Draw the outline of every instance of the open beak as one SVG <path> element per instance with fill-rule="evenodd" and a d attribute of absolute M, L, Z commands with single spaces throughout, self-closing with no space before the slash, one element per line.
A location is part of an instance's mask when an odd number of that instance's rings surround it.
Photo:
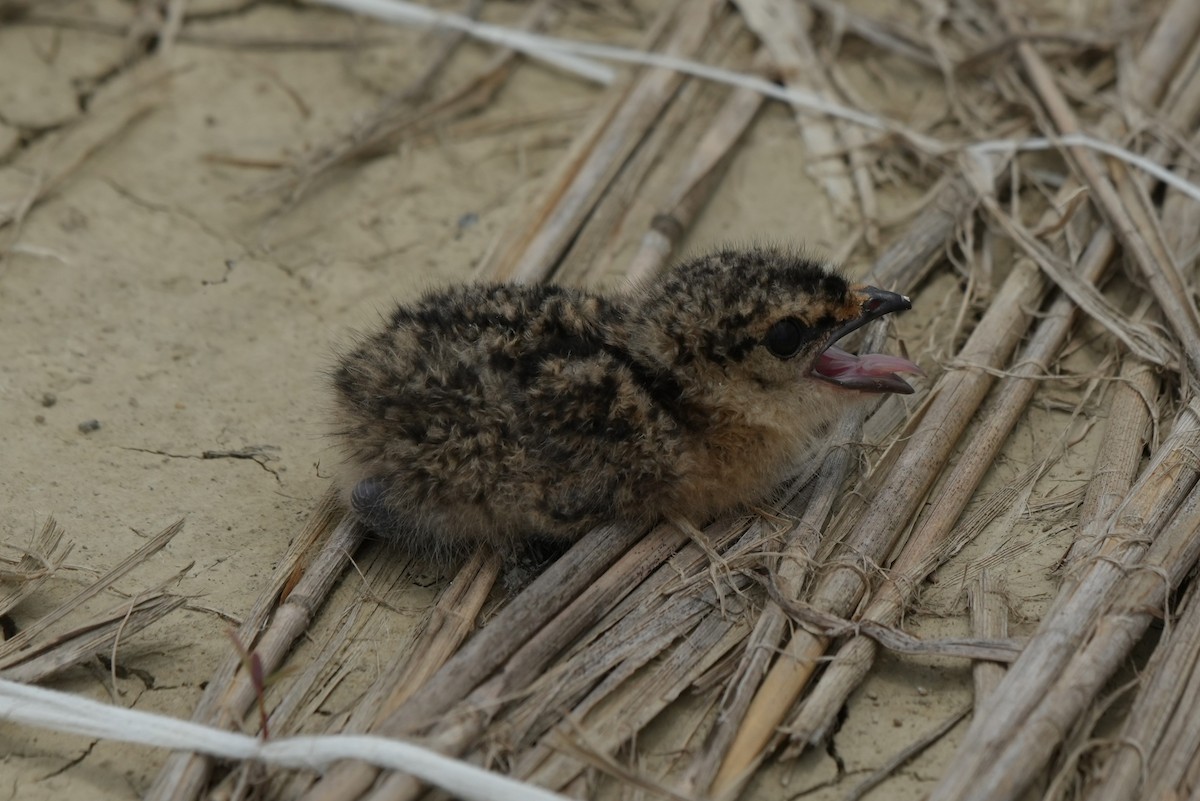
<path fill-rule="evenodd" d="M 866 392 L 910 394 L 915 390 L 896 373 L 903 373 L 923 375 L 923 371 L 914 363 L 901 357 L 882 354 L 869 354 L 857 356 L 839 348 L 834 343 L 857 329 L 878 318 L 891 313 L 911 309 L 912 303 L 909 297 L 869 286 L 853 289 L 854 294 L 862 298 L 860 315 L 835 329 L 825 349 L 818 355 L 811 372 L 813 377 L 847 389 Z"/>

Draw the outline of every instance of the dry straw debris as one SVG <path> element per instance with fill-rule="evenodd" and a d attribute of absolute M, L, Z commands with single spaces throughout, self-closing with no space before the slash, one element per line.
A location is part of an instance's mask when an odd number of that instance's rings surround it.
<path fill-rule="evenodd" d="M 813 182 L 853 232 L 838 254 L 880 285 L 902 288 L 945 320 L 904 338 L 930 372 L 913 401 L 890 398 L 860 419 L 847 419 L 819 464 L 767 508 L 693 528 L 668 521 L 647 532 L 611 526 L 593 531 L 517 593 L 503 586 L 498 557 L 484 550 L 466 557 L 416 632 L 356 702 L 333 716 L 317 712 L 385 624 L 360 604 L 331 609 L 330 590 L 354 569 L 381 610 L 407 575 L 326 495 L 235 633 L 257 664 L 232 650 L 212 675 L 192 719 L 254 732 L 263 703 L 271 733 L 369 733 L 403 737 L 574 797 L 790 798 L 772 776 L 861 799 L 932 744 L 948 750 L 927 797 L 944 801 L 1017 799 L 1036 787 L 1053 797 L 1104 799 L 1194 797 L 1200 784 L 1200 730 L 1195 723 L 1198 606 L 1191 576 L 1200 554 L 1200 400 L 1200 321 L 1194 292 L 1200 207 L 1194 196 L 1080 142 L 1098 137 L 1190 181 L 1200 145 L 1200 3 L 1105 4 L 1109 24 L 1079 36 L 1008 0 L 922 5 L 894 18 L 828 0 L 658 3 L 650 14 L 619 3 L 642 20 L 641 49 L 765 78 L 786 88 Z M 570 146 L 480 261 L 479 275 L 523 281 L 599 281 L 651 275 L 676 254 L 769 102 L 754 86 L 731 88 L 664 66 L 624 67 L 577 128 Z M 465 78 L 443 75 L 470 41 L 462 31 L 437 38 L 419 81 L 286 165 L 260 190 L 279 198 L 278 217 L 372 158 L 487 108 L 526 65 L 516 50 L 499 47 Z M 805 756 L 827 747 L 865 680 L 900 659 L 973 668 L 974 705 L 921 727 L 923 737 L 882 753 L 870 775 L 804 782 Z M 217 764 L 200 754 L 172 754 L 146 797 L 157 800 L 243 795 L 329 801 L 418 799 L 431 791 L 410 776 L 347 759 L 320 774 Z M 182 603 L 158 589 L 69 633 L 41 640 L 35 626 L 0 646 L 0 675 L 33 682 L 103 650 Z M 27 154 L 32 166 L 57 153 L 18 195 L 0 198 L 0 225 L 14 228 L 58 184 L 155 101 L 145 93 L 92 114 L 89 122 Z M 984 532 L 1034 518 L 1065 536 L 1056 596 L 1040 617 L 1009 633 L 1008 584 L 1028 542 L 971 550 Z M 911 118 L 864 95 L 854 52 L 864 49 L 937 76 L 945 103 Z M 0 573 L 0 616 L 62 570 L 69 548 L 51 522 L 28 550 Z M 913 636 L 905 623 L 936 579 L 946 617 L 970 605 L 971 636 Z M 1103 440 L 1077 494 L 1046 501 L 1048 476 L 1092 426 Z M 1025 466 L 997 474 L 1010 438 L 1049 407 L 1066 412 Z M 1140 643 L 1154 648 L 1127 700 L 1097 724 L 1115 682 Z M 317 614 L 340 619 L 340 626 L 304 663 L 294 649 Z M 185 3 L 165 4 L 161 46 L 192 37 Z M 562 5 L 539 1 L 525 9 L 521 30 L 554 30 Z M 885 214 L 879 197 L 902 182 L 920 202 Z M 42 13 L 28 4 L 2 3 L 0 13 L 27 19 Z M 488 17 L 488 4 L 468 2 L 462 20 Z M 813 112 L 813 103 L 850 108 L 837 118 Z M 1039 140 L 1036 156 L 1002 143 Z M 1079 349 L 1105 355 L 1079 371 Z M 97 593 L 134 561 L 83 591 Z M 864 339 L 863 348 L 882 347 L 883 328 Z"/>

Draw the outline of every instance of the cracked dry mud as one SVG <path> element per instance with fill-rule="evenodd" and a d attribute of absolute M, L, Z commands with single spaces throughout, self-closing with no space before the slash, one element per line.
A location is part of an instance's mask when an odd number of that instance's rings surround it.
<path fill-rule="evenodd" d="M 561 154 L 600 90 L 536 66 L 524 65 L 484 117 L 496 126 L 411 140 L 391 155 L 335 172 L 294 205 L 250 193 L 270 174 L 260 169 L 325 140 L 421 73 L 421 35 L 368 25 L 377 47 L 346 49 L 219 47 L 180 40 L 165 58 L 130 52 L 121 36 L 95 31 L 16 25 L 0 27 L 0 74 L 23 79 L 0 81 L 0 194 L 24 180 L 14 161 L 60 126 L 73 126 L 137 92 L 153 98 L 152 108 L 92 155 L 28 215 L 0 263 L 0 539 L 20 545 L 52 514 L 77 544 L 71 564 L 107 568 L 182 515 L 187 527 L 166 549 L 119 586 L 129 591 L 156 584 L 192 562 L 178 590 L 196 599 L 195 609 L 182 609 L 119 649 L 115 685 L 103 664 L 70 670 L 51 686 L 128 706 L 187 718 L 213 666 L 230 651 L 226 618 L 241 616 L 325 488 L 332 450 L 323 433 L 326 407 L 322 371 L 350 330 L 370 326 L 393 298 L 407 298 L 431 285 L 464 278 Z M 953 712 L 969 696 L 969 673 L 959 662 L 883 657 L 869 682 L 854 696 L 833 748 L 778 769 L 755 785 L 755 798 L 834 798 L 904 745 Z M 687 248 L 740 239 L 797 240 L 828 253 L 849 234 L 802 171 L 777 168 L 804 160 L 791 113 L 772 106 L 749 136 Z M 148 787 L 165 753 L 0 724 L 0 799 L 135 799 Z M 187 30 L 213 38 L 354 40 L 364 29 L 347 15 L 299 5 L 194 3 L 189 10 L 213 14 Z M 1026 576 L 1009 586 L 1022 611 L 1035 616 L 1050 588 L 1044 569 L 1061 551 L 1048 545 L 1029 551 Z M 888 782 L 888 798 L 918 797 L 953 748 L 951 737 Z M 905 623 L 915 635 L 962 634 L 966 623 L 950 587 L 925 599 L 955 615 L 912 615 Z M 388 641 L 379 641 L 326 703 L 333 710 L 367 684 L 390 655 Z M 637 41 L 629 25 L 575 11 L 554 32 Z M 1038 433 L 1019 429 L 989 485 L 1000 486 L 1025 463 Z M 113 20 L 127 19 L 132 4 L 115 0 L 59 3 L 62 10 Z M 417 587 L 394 621 L 397 642 L 437 589 Z M 22 614 L 43 612 L 76 586 L 60 580 L 37 597 Z M 450 65 L 451 74 L 468 75 L 489 52 L 468 46 Z M 895 187 L 883 199 L 899 210 L 914 197 Z M 971 547 L 982 554 L 1010 534 L 1000 530 Z M 642 739 L 664 736 L 675 721 L 664 715 Z M 311 634 L 319 642 L 335 622 L 324 615 Z M 950 309 L 958 301 L 954 281 L 943 282 Z M 1065 462 L 1057 478 L 1068 483 L 1076 464 Z M 78 425 L 90 419 L 101 426 L 85 434 Z M 1088 465 L 1086 450 L 1069 459 Z M 1034 421 L 1061 412 L 1034 411 Z M 22 146 L 13 129 L 33 138 Z"/>

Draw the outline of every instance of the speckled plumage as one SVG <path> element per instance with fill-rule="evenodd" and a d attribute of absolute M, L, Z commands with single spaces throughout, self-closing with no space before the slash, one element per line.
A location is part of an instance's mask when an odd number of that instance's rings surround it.
<path fill-rule="evenodd" d="M 571 541 L 600 523 L 621 520 L 647 524 L 667 515 L 702 522 L 721 510 L 760 499 L 797 466 L 845 406 L 862 394 L 810 373 L 819 355 L 838 334 L 882 314 L 909 306 L 906 298 L 857 286 L 812 261 L 780 250 L 726 250 L 683 263 L 647 285 L 623 294 L 602 294 L 552 285 L 473 284 L 432 292 L 416 303 L 397 307 L 382 330 L 360 339 L 333 370 L 339 438 L 347 459 L 341 479 L 352 507 L 373 529 L 422 549 L 483 540 L 502 546 L 534 536 Z M 881 384 L 874 391 L 906 391 L 907 385 L 891 375 Z M 798 340 L 797 352 L 785 358 L 770 351 Z"/>

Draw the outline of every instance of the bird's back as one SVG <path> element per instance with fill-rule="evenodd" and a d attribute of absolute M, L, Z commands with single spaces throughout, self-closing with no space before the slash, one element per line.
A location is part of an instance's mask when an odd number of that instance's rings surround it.
<path fill-rule="evenodd" d="M 447 541 L 487 539 L 500 542 L 532 535 L 571 539 L 603 521 L 652 518 L 655 499 L 670 487 L 680 467 L 679 389 L 668 375 L 642 364 L 629 350 L 626 321 L 629 311 L 622 300 L 557 286 L 473 285 L 432 293 L 415 305 L 398 307 L 384 330 L 364 340 L 343 358 L 334 375 L 342 438 L 349 451 L 349 487 L 369 477 L 378 481 L 380 504 L 396 537 Z"/>

